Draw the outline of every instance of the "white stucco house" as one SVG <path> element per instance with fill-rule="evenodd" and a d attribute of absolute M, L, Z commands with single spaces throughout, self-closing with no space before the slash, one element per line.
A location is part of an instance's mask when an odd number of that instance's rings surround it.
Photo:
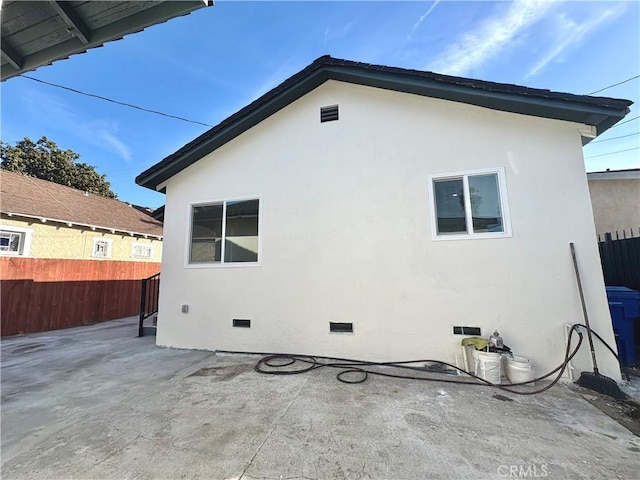
<path fill-rule="evenodd" d="M 196 349 L 295 353 L 383 361 L 431 358 L 453 362 L 467 327 L 479 327 L 486 338 L 497 328 L 513 351 L 530 358 L 539 374 L 561 364 L 565 347 L 565 323 L 584 322 L 568 243 L 576 245 L 592 327 L 614 346 L 581 147 L 626 116 L 631 101 L 568 94 L 323 57 L 137 177 L 138 184 L 166 193 L 165 228 L 157 339 L 159 345 Z M 598 345 L 601 373 L 620 379 L 615 359 Z M 577 369 L 591 369 L 586 347 L 577 359 Z"/>

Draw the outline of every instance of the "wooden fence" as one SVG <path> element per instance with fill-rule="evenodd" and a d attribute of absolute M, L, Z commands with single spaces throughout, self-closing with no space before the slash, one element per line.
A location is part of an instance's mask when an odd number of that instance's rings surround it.
<path fill-rule="evenodd" d="M 160 263 L 140 262 L 50 259 L 0 257 L 0 296 L 1 336 L 38 332 L 90 324 L 118 318 L 137 315 L 140 302 L 141 280 L 160 271 Z"/>
<path fill-rule="evenodd" d="M 640 237 L 633 237 L 633 230 L 628 234 L 623 230 L 621 239 L 619 233 L 615 231 L 615 240 L 611 233 L 606 233 L 603 238 L 599 238 L 599 248 L 605 283 L 608 286 L 625 286 L 634 290 L 640 291 Z"/>

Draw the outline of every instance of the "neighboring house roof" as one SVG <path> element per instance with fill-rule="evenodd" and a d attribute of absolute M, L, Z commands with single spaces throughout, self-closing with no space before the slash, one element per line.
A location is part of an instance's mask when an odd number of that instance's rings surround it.
<path fill-rule="evenodd" d="M 165 205 L 162 205 L 152 212 L 152 217 L 159 221 L 164 222 Z"/>
<path fill-rule="evenodd" d="M 597 172 L 591 172 L 587 173 L 587 177 L 589 181 L 594 180 L 633 180 L 640 179 L 640 168 L 636 169 L 609 170 Z"/>
<path fill-rule="evenodd" d="M 627 100 L 579 95 L 444 75 L 429 72 L 362 63 L 324 56 L 317 59 L 311 64 L 253 102 L 139 175 L 135 180 L 139 185 L 156 190 L 166 180 L 304 95 L 328 80 L 334 80 L 459 102 L 502 111 L 581 123 L 595 127 L 594 137 L 604 132 L 626 115 L 632 102 Z"/>
<path fill-rule="evenodd" d="M 176 0 L 170 1 L 2 1 L 1 40 L 1 78 L 4 80 L 36 68 L 104 44 L 109 41 L 120 39 L 125 35 L 140 31 L 149 26 L 164 22 L 174 17 L 184 15 L 214 2 L 204 0 Z"/>
<path fill-rule="evenodd" d="M 129 204 L 47 181 L 11 172 L 0 170 L 0 211 L 4 214 L 62 223 L 71 226 L 75 225 L 114 232 L 120 232 L 132 235 L 162 237 L 162 224 L 150 215 Z"/>

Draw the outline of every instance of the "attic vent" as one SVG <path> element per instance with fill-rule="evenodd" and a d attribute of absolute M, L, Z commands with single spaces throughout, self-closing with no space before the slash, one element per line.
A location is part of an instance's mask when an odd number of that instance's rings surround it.
<path fill-rule="evenodd" d="M 246 328 L 250 328 L 251 326 L 251 320 L 249 319 L 233 319 L 233 327 Z"/>
<path fill-rule="evenodd" d="M 330 332 L 345 333 L 353 333 L 353 323 L 352 323 L 330 322 Z"/>
<path fill-rule="evenodd" d="M 321 107 L 320 112 L 320 119 L 321 123 L 332 121 L 336 121 L 339 119 L 338 110 L 338 105 L 332 105 L 334 106 Z"/>
<path fill-rule="evenodd" d="M 480 336 L 481 334 L 481 329 L 480 327 L 458 326 L 453 326 L 453 334 L 456 335 L 463 335 Z"/>

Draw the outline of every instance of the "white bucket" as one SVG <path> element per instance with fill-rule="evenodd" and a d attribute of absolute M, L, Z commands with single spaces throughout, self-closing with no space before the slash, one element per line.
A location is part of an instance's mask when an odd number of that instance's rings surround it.
<path fill-rule="evenodd" d="M 530 382 L 535 378 L 535 372 L 528 358 L 518 356 L 514 356 L 511 358 L 507 358 L 506 371 L 506 375 L 509 381 L 514 384 L 519 383 L 529 383 L 533 386 L 534 382 Z"/>
<path fill-rule="evenodd" d="M 462 351 L 462 355 L 463 367 L 466 372 L 474 373 L 475 367 L 475 357 L 473 354 L 474 351 L 476 351 L 475 347 L 471 345 L 467 346 L 461 346 Z"/>
<path fill-rule="evenodd" d="M 475 360 L 475 375 L 494 384 L 500 384 L 501 378 L 501 356 L 499 353 L 485 352 L 474 350 L 473 352 L 473 356 Z"/>

